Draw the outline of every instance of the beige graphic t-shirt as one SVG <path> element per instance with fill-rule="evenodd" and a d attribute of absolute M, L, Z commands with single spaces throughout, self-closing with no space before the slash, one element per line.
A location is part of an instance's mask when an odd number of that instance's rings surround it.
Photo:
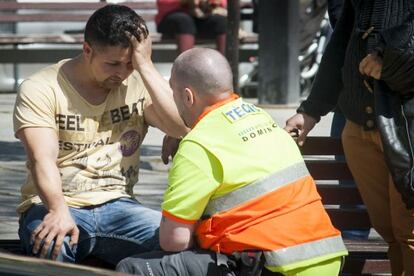
<path fill-rule="evenodd" d="M 134 72 L 120 87 L 111 91 L 104 102 L 99 105 L 93 105 L 87 102 L 71 85 L 60 68 L 65 60 L 48 67 L 30 77 L 21 84 L 17 97 L 14 113 L 14 131 L 29 127 L 42 127 L 54 129 L 58 135 L 59 143 L 59 153 L 57 164 L 61 175 L 63 192 L 68 205 L 74 207 L 90 206 L 103 203 L 120 197 L 133 196 L 133 186 L 138 181 L 139 159 L 139 148 L 149 127 L 144 120 L 143 110 L 151 104 L 151 99 L 138 73 Z M 26 182 L 22 188 L 22 203 L 17 207 L 18 212 L 23 212 L 29 208 L 31 204 L 41 202 L 33 182 L 33 178 L 29 170 Z"/>

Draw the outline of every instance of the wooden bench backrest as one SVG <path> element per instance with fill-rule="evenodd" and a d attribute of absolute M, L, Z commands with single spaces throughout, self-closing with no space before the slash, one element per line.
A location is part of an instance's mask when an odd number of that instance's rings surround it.
<path fill-rule="evenodd" d="M 52 2 L 45 3 L 33 2 L 8 2 L 0 2 L 0 23 L 37 22 L 86 22 L 94 10 L 98 9 L 108 4 L 105 2 Z M 134 2 L 126 1 L 124 2 L 120 2 L 119 4 L 125 5 L 135 10 L 147 21 L 153 21 L 157 10 L 155 2 L 141 1 Z"/>
<path fill-rule="evenodd" d="M 79 0 L 75 1 L 59 2 L 17 2 L 0 0 L 0 23 L 21 22 L 55 22 L 59 21 L 64 22 L 86 22 L 93 11 L 111 3 L 107 3 L 106 1 L 94 2 L 83 2 Z M 150 1 L 130 1 L 126 0 L 116 4 L 125 5 L 135 10 L 147 21 L 154 21 L 157 10 L 156 0 Z M 241 7 L 243 11 L 250 10 L 252 9 L 250 0 L 242 0 Z M 251 20 L 252 16 L 251 12 L 241 12 L 241 20 Z"/>
<path fill-rule="evenodd" d="M 75 30 L 65 30 L 64 33 L 41 34 L 35 33 L 0 33 L 0 46 L 6 45 L 11 47 L 2 48 L 0 52 L 0 63 L 9 63 L 13 64 L 26 63 L 53 63 L 59 60 L 76 56 L 81 53 L 80 47 L 72 47 L 60 48 L 54 47 L 58 44 L 79 46 L 83 41 L 82 29 L 78 24 Z M 20 2 L 0 0 L 0 24 L 10 23 L 41 22 L 53 24 L 61 22 L 86 23 L 93 11 L 108 4 L 104 1 L 98 2 L 83 2 L 79 0 L 63 2 Z M 177 54 L 175 39 L 163 38 L 161 34 L 157 33 L 151 33 L 152 42 L 155 46 L 159 45 L 159 47 L 153 47 L 153 53 L 152 57 L 155 62 L 173 62 Z M 136 1 L 126 0 L 118 3 L 132 8 L 148 22 L 153 22 L 157 11 L 156 0 L 150 1 L 146 0 Z M 257 35 L 253 34 L 248 34 L 239 39 L 239 44 L 251 44 L 246 48 L 239 48 L 239 62 L 249 62 L 250 57 L 257 56 Z M 208 47 L 214 47 L 214 40 L 198 37 L 196 42 Z M 242 8 L 245 12 L 241 13 L 249 16 L 249 0 L 242 0 Z M 27 45 L 30 44 L 43 44 L 42 48 L 22 48 L 16 46 L 20 45 Z M 175 47 L 165 47 L 166 44 L 173 45 Z M 246 16 L 241 19 L 252 19 Z"/>
<path fill-rule="evenodd" d="M 322 199 L 322 201 L 334 224 L 339 230 L 355 229 L 359 228 L 363 229 L 370 228 L 370 224 L 368 215 L 366 209 L 362 207 L 363 203 L 357 188 L 353 183 L 353 178 L 349 169 L 343 156 L 344 155 L 341 141 L 339 138 L 323 137 L 309 137 L 301 149 L 303 155 L 308 168 L 311 174 L 317 183 L 317 187 Z M 338 181 L 348 182 L 345 184 L 338 184 Z M 342 157 L 336 160 L 333 156 Z"/>

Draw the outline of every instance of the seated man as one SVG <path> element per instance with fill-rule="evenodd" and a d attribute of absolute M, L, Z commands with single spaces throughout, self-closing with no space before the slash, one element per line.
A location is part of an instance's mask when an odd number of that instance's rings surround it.
<path fill-rule="evenodd" d="M 19 89 L 14 110 L 14 124 L 16 136 L 23 142 L 28 158 L 28 178 L 22 189 L 22 201 L 18 208 L 20 215 L 19 235 L 24 249 L 28 254 L 70 262 L 80 261 L 91 254 L 115 265 L 120 259 L 130 255 L 159 248 L 157 231 L 161 217 L 160 213 L 143 206 L 134 199 L 133 188 L 138 179 L 139 161 L 139 147 L 143 140 L 149 125 L 157 127 L 170 135 L 178 137 L 186 133 L 187 129 L 183 123 L 174 104 L 171 90 L 150 61 L 150 39 L 144 39 L 148 34 L 144 20 L 128 7 L 115 5 L 108 5 L 96 11 L 87 22 L 82 54 L 71 59 L 63 60 L 36 73 L 23 82 Z M 130 35 L 136 36 L 141 43 L 136 42 L 132 49 Z M 156 97 L 149 97 L 156 89 L 163 89 Z"/>
<path fill-rule="evenodd" d="M 157 31 L 165 35 L 175 37 L 179 54 L 194 47 L 196 34 L 209 38 L 215 38 L 217 50 L 224 54 L 225 48 L 226 37 L 227 19 L 226 0 L 157 0 L 158 13 L 156 17 Z"/>
<path fill-rule="evenodd" d="M 250 268 L 240 265 L 246 257 L 260 255 L 266 269 L 288 275 L 338 275 L 342 258 L 347 252 L 339 231 L 334 228 L 322 204 L 313 179 L 310 175 L 294 140 L 274 122 L 270 115 L 254 105 L 243 101 L 233 93 L 231 69 L 225 58 L 215 50 L 196 48 L 185 52 L 178 57 L 173 66 L 170 83 L 178 110 L 186 125 L 193 128 L 180 143 L 169 174 L 169 185 L 164 195 L 163 212 L 160 228 L 160 245 L 165 252 L 156 252 L 134 256 L 121 261 L 117 266 L 117 270 L 140 275 L 219 275 L 228 263 L 233 261 L 240 263 L 234 268 L 234 272 Z"/>

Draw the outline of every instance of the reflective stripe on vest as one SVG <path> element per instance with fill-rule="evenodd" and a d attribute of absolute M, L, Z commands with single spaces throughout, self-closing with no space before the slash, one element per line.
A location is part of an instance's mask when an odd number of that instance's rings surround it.
<path fill-rule="evenodd" d="M 235 190 L 221 197 L 211 200 L 208 204 L 203 214 L 203 218 L 207 218 L 217 213 L 219 213 L 232 208 L 243 203 L 280 188 L 301 178 L 310 175 L 304 161 L 299 163 L 295 164 L 288 167 L 243 187 Z"/>
<path fill-rule="evenodd" d="M 336 236 L 332 237 L 329 237 L 319 240 L 288 247 L 274 251 L 263 251 L 266 259 L 266 266 L 278 267 L 290 264 L 296 262 L 304 261 L 324 255 L 334 254 L 341 251 L 346 252 L 346 248 L 341 237 L 342 236 Z"/>

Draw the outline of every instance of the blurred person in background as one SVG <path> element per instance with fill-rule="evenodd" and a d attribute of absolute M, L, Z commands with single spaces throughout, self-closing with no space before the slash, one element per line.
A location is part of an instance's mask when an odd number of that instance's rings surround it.
<path fill-rule="evenodd" d="M 227 9 L 226 11 L 227 0 L 157 0 L 158 13 L 156 17 L 157 31 L 165 36 L 171 36 L 176 39 L 179 53 L 183 52 L 194 47 L 196 36 L 211 38 L 215 39 L 217 50 L 223 54 L 225 51 L 227 22 Z"/>

